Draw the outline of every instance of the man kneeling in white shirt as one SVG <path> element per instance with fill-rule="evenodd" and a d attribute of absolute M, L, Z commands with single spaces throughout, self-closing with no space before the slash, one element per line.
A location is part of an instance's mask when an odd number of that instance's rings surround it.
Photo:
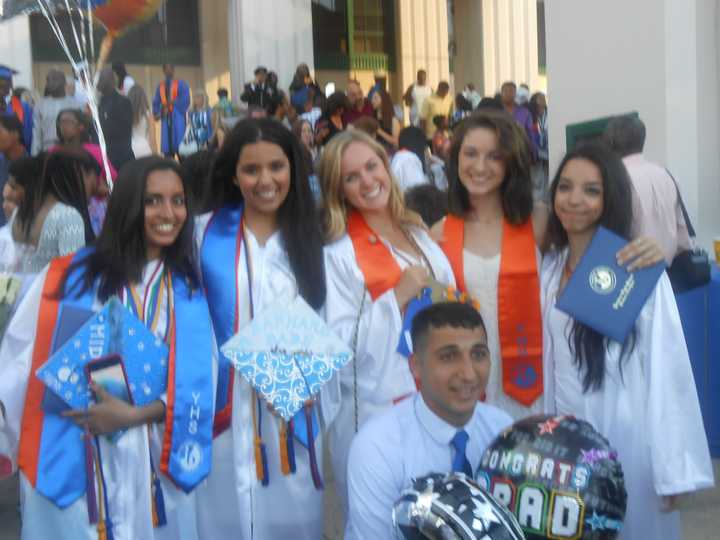
<path fill-rule="evenodd" d="M 348 464 L 349 515 L 345 533 L 346 540 L 393 539 L 392 507 L 403 490 L 411 485 L 413 479 L 433 472 L 442 473 L 457 471 L 473 476 L 485 449 L 503 430 L 512 424 L 511 417 L 499 409 L 478 401 L 483 394 L 487 383 L 491 362 L 484 324 L 480 315 L 471 305 L 457 302 L 437 303 L 419 312 L 413 320 L 411 333 L 414 353 L 410 358 L 410 367 L 420 386 L 420 391 L 386 412 L 368 421 L 356 436 L 351 447 Z"/>

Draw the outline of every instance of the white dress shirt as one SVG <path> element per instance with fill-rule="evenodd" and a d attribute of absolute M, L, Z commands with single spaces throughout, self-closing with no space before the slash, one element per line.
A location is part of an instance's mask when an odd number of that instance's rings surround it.
<path fill-rule="evenodd" d="M 511 417 L 499 409 L 483 403 L 478 403 L 471 419 L 465 426 L 459 428 L 446 422 L 429 409 L 419 392 L 382 414 L 376 416 L 363 427 L 354 439 L 350 452 L 347 475 L 348 479 L 349 512 L 345 535 L 346 540 L 361 539 L 385 539 L 394 538 L 392 519 L 393 506 L 403 490 L 409 487 L 414 479 L 433 472 L 446 473 L 452 470 L 454 452 L 451 441 L 459 429 L 465 430 L 469 436 L 466 451 L 466 456 L 472 467 L 476 469 L 487 446 L 506 428 L 512 424 Z"/>

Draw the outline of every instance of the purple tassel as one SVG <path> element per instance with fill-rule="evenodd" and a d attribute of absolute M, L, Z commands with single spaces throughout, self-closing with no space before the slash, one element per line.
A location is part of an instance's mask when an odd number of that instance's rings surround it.
<path fill-rule="evenodd" d="M 261 455 L 263 472 L 263 477 L 261 483 L 264 487 L 265 486 L 269 485 L 269 481 L 268 462 L 267 458 L 266 445 L 263 443 L 261 443 L 260 446 Z"/>
<path fill-rule="evenodd" d="M 98 511 L 95 484 L 95 478 L 93 460 L 94 455 L 91 436 L 88 430 L 86 430 L 83 436 L 85 443 L 86 486 L 86 494 L 89 522 L 91 524 L 98 524 Z"/>
<path fill-rule="evenodd" d="M 287 429 L 287 447 L 288 461 L 290 469 L 290 472 L 294 474 L 296 471 L 296 464 L 294 446 L 294 422 L 292 419 L 288 422 Z"/>
<path fill-rule="evenodd" d="M 313 434 L 312 413 L 311 406 L 306 406 L 305 409 L 306 421 L 308 437 L 308 445 L 310 461 L 311 473 L 314 485 L 317 490 L 321 490 L 324 488 L 318 467 Z"/>

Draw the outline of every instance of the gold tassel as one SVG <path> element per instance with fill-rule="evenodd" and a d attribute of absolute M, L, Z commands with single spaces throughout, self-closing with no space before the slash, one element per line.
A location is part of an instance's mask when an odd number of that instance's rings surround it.
<path fill-rule="evenodd" d="M 102 519 L 98 521 L 97 529 L 98 535 L 98 540 L 107 540 L 107 532 L 106 528 L 105 521 L 106 520 Z"/>
<path fill-rule="evenodd" d="M 284 475 L 289 475 L 291 471 L 290 470 L 290 466 L 288 454 L 288 450 L 287 439 L 288 435 L 287 424 L 284 420 L 281 420 L 280 435 L 280 448 L 281 470 Z"/>

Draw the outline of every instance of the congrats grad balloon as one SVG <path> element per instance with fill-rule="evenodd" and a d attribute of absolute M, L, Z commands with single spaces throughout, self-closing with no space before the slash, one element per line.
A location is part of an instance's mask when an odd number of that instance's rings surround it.
<path fill-rule="evenodd" d="M 587 422 L 570 417 L 535 416 L 517 422 L 498 437 L 483 455 L 476 477 L 477 483 L 513 512 L 529 540 L 552 539 L 611 540 L 619 534 L 626 511 L 627 497 L 622 469 L 616 453 L 609 445 L 608 441 Z"/>

